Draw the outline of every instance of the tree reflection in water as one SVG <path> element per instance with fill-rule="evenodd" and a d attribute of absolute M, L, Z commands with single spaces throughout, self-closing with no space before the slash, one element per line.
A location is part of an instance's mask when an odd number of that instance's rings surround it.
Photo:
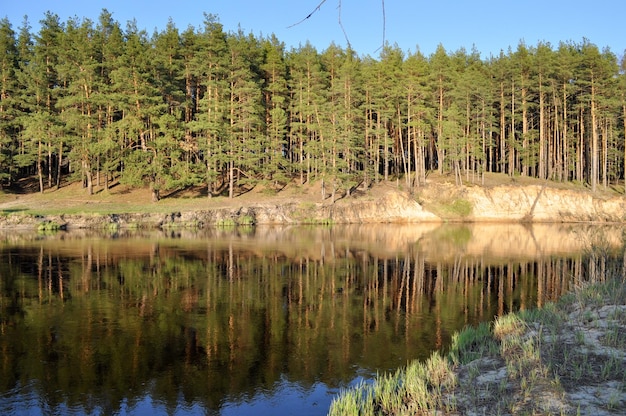
<path fill-rule="evenodd" d="M 359 227 L 242 229 L 199 233 L 94 237 L 64 233 L 45 238 L 6 237 L 0 255 L 0 412 L 38 409 L 43 412 L 106 413 L 147 409 L 196 414 L 222 411 L 263 401 L 255 410 L 287 406 L 289 395 L 302 398 L 313 392 L 319 396 L 317 414 L 325 414 L 331 393 L 355 378 L 401 367 L 409 360 L 427 358 L 434 349 L 445 349 L 455 331 L 508 312 L 543 305 L 593 275 L 598 279 L 607 267 L 622 267 L 621 232 L 617 228 L 489 226 L 363 226 Z M 611 256 L 593 257 L 584 245 L 600 235 Z"/>

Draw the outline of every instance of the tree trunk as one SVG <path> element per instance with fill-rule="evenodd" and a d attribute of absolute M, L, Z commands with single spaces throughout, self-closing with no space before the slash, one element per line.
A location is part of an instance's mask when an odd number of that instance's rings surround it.
<path fill-rule="evenodd" d="M 86 183 L 87 193 L 89 195 L 93 195 L 93 181 L 91 171 L 91 169 L 88 161 L 83 161 L 83 171 L 86 178 L 87 184 Z"/>
<path fill-rule="evenodd" d="M 229 163 L 229 197 L 230 199 L 234 198 L 234 161 L 231 160 Z"/>
<path fill-rule="evenodd" d="M 443 144 L 441 143 L 443 134 L 443 106 L 444 102 L 443 89 L 443 81 L 442 77 L 439 77 L 439 96 L 438 109 L 437 132 L 437 136 L 438 144 L 437 148 L 438 164 L 438 170 L 439 174 L 443 174 L 443 165 L 445 156 L 445 152 L 443 148 Z"/>
<path fill-rule="evenodd" d="M 48 188 L 52 188 L 52 180 L 53 182 L 52 174 L 53 160 L 52 143 L 48 144 L 48 152 L 47 159 L 48 163 L 47 176 Z"/>
<path fill-rule="evenodd" d="M 603 188 L 606 190 L 608 186 L 608 137 L 611 130 L 609 121 L 605 118 L 603 125 L 602 142 L 603 154 L 602 152 L 603 160 L 603 176 L 602 174 Z"/>
<path fill-rule="evenodd" d="M 578 140 L 577 159 L 576 170 L 577 180 L 582 183 L 584 180 L 585 160 L 584 156 L 585 152 L 584 133 L 585 135 L 584 120 L 584 112 L 582 106 L 577 116 L 578 118 L 579 134 Z"/>
<path fill-rule="evenodd" d="M 530 176 L 530 169 L 529 165 L 530 153 L 528 135 L 528 125 L 527 102 L 526 100 L 527 88 L 523 87 L 521 91 L 522 118 L 522 146 L 524 158 L 522 162 L 522 176 Z"/>
<path fill-rule="evenodd" d="M 62 157 L 63 141 L 61 141 L 59 145 L 58 164 L 57 168 L 56 187 L 58 189 L 60 189 L 61 176 L 62 168 Z"/>
<path fill-rule="evenodd" d="M 623 105 L 623 118 L 624 138 L 624 162 L 625 166 L 623 166 L 624 183 L 625 189 L 625 194 L 626 192 L 626 101 Z"/>
<path fill-rule="evenodd" d="M 539 179 L 546 179 L 546 158 L 546 142 L 544 125 L 545 123 L 545 118 L 543 106 L 543 92 L 541 74 L 539 74 Z"/>
<path fill-rule="evenodd" d="M 504 173 L 506 164 L 506 150 L 505 146 L 506 140 L 505 110 L 504 83 L 501 83 L 500 86 L 500 152 L 499 157 L 500 173 Z"/>
<path fill-rule="evenodd" d="M 568 130 L 567 107 L 567 102 L 566 85 L 564 82 L 563 87 L 563 123 L 562 127 L 563 135 L 562 141 L 563 155 L 563 162 L 564 178 L 567 182 L 570 178 L 569 165 L 568 138 Z"/>
<path fill-rule="evenodd" d="M 596 190 L 598 178 L 599 164 L 598 155 L 599 150 L 598 147 L 597 118 L 596 114 L 595 91 L 594 81 L 592 76 L 591 95 L 591 132 L 592 138 L 591 161 L 591 180 L 592 192 L 595 192 Z"/>
<path fill-rule="evenodd" d="M 38 148 L 37 167 L 37 171 L 39 182 L 40 193 L 43 193 L 44 191 L 43 175 L 42 168 L 42 143 L 40 140 L 38 143 Z"/>
<path fill-rule="evenodd" d="M 508 170 L 508 174 L 513 177 L 515 170 L 515 113 L 515 84 L 513 80 L 511 87 L 511 113 L 510 130 L 509 141 Z"/>

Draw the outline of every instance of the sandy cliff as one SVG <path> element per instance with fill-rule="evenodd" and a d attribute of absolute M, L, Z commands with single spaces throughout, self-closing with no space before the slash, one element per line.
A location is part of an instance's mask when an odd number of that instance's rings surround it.
<path fill-rule="evenodd" d="M 501 186 L 493 188 L 486 188 L 474 187 L 466 191 L 466 197 L 473 207 L 471 218 L 477 220 L 535 221 L 554 222 L 621 222 L 626 219 L 626 211 L 625 198 L 620 196 L 608 197 L 594 196 L 588 193 L 538 186 L 526 186 L 522 187 L 506 186 Z"/>
<path fill-rule="evenodd" d="M 203 227 L 223 224 L 342 224 L 472 222 L 554 222 L 558 223 L 577 222 L 595 223 L 626 222 L 626 197 L 613 193 L 593 194 L 584 190 L 557 189 L 549 186 L 527 185 L 471 186 L 458 187 L 448 183 L 433 183 L 419 189 L 413 196 L 390 184 L 380 186 L 350 197 L 343 197 L 332 204 L 328 199 L 323 202 L 293 196 L 289 198 L 234 198 L 220 204 L 209 203 L 191 208 L 179 208 L 167 213 L 157 212 L 103 214 L 91 214 L 88 205 L 83 207 L 85 214 L 27 215 L 12 209 L 8 203 L 0 204 L 0 228 L 34 227 L 44 222 L 54 223 L 63 228 L 100 228 L 109 226 L 151 228 L 180 227 Z"/>

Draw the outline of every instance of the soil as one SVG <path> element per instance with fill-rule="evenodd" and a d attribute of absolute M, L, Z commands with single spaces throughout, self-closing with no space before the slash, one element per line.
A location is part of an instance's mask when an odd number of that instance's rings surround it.
<path fill-rule="evenodd" d="M 620 296 L 606 296 L 588 303 L 578 300 L 565 310 L 558 325 L 546 325 L 539 323 L 532 323 L 525 327 L 522 334 L 513 334 L 524 339 L 524 344 L 532 347 L 540 359 L 522 364 L 524 360 L 517 357 L 525 353 L 515 348 L 496 355 L 483 357 L 456 369 L 458 379 L 457 388 L 447 393 L 447 400 L 456 404 L 455 415 L 584 415 L 593 416 L 626 414 L 626 303 L 622 292 Z M 500 342 L 507 343 L 506 336 Z"/>
<path fill-rule="evenodd" d="M 0 209 L 18 208 L 26 210 L 75 211 L 79 209 L 99 211 L 111 210 L 116 212 L 161 211 L 169 209 L 196 210 L 211 208 L 225 208 L 258 204 L 318 203 L 322 201 L 321 182 L 299 185 L 294 182 L 277 191 L 258 186 L 251 189 L 239 189 L 232 199 L 225 193 L 208 198 L 206 190 L 200 187 L 194 187 L 163 194 L 159 202 L 153 202 L 149 188 L 132 188 L 114 182 L 107 190 L 102 186 L 95 186 L 93 195 L 88 195 L 86 189 L 76 182 L 67 184 L 58 189 L 50 188 L 39 194 L 37 183 L 32 178 L 22 180 L 0 194 Z M 378 187 L 386 188 L 385 184 L 374 187 L 374 193 Z M 329 193 L 326 199 L 327 204 L 331 202 Z M 356 193 L 355 196 L 362 195 L 362 191 Z"/>
<path fill-rule="evenodd" d="M 626 220 L 626 207 L 621 189 L 604 188 L 592 195 L 585 186 L 572 183 L 547 182 L 527 177 L 512 177 L 501 174 L 487 174 L 483 177 L 467 177 L 462 186 L 457 186 L 451 176 L 430 173 L 425 184 L 409 193 L 403 180 L 381 181 L 367 188 L 358 186 L 349 194 L 337 193 L 333 199 L 328 185 L 323 199 L 321 180 L 302 184 L 295 181 L 278 190 L 257 186 L 250 189 L 239 189 L 232 199 L 225 193 L 209 198 L 204 187 L 195 187 L 166 194 L 157 202 L 153 202 L 150 189 L 134 189 L 115 183 L 106 190 L 102 183 L 96 184 L 93 195 L 88 195 L 79 182 L 64 184 L 60 189 L 52 188 L 38 193 L 38 181 L 31 178 L 16 183 L 9 189 L 0 192 L 0 214 L 21 213 L 40 216 L 39 221 L 47 220 L 46 215 L 64 216 L 63 221 L 72 222 L 71 215 L 150 214 L 188 213 L 185 220 L 203 223 L 237 217 L 244 208 L 245 214 L 259 214 L 257 220 L 275 223 L 294 223 L 306 219 L 323 222 L 329 219 L 335 222 L 400 222 L 457 221 L 553 221 L 557 222 L 596 221 L 612 222 Z M 210 212 L 212 215 L 195 216 L 189 213 Z M 14 225 L 0 220 L 0 228 Z M 150 218 L 158 227 L 162 221 L 157 218 Z M 80 226 L 87 224 L 80 218 Z"/>

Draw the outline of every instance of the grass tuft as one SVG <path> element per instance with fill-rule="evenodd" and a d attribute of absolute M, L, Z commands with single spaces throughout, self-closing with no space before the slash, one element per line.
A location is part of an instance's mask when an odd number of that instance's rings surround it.
<path fill-rule="evenodd" d="M 392 374 L 380 374 L 371 384 L 361 384 L 357 389 L 344 391 L 333 401 L 329 415 L 342 415 L 464 414 L 470 412 L 477 414 L 567 414 L 581 402 L 567 404 L 567 393 L 586 385 L 595 386 L 605 383 L 626 383 L 624 368 L 624 347 L 626 339 L 626 280 L 622 276 L 626 267 L 625 263 L 610 263 L 607 257 L 590 257 L 591 262 L 601 267 L 606 277 L 589 283 L 579 283 L 574 291 L 554 303 L 547 303 L 543 308 L 523 311 L 498 317 L 492 324 L 485 323 L 467 328 L 453 335 L 451 347 L 446 357 L 436 351 L 426 362 L 414 361 Z M 611 409 L 622 409 L 623 403 L 619 391 L 608 398 L 604 406 Z M 603 329 L 603 333 L 595 342 L 589 333 Z M 489 380 L 481 371 L 502 374 Z M 480 374 L 482 381 L 479 386 L 476 382 Z"/>
<path fill-rule="evenodd" d="M 216 222 L 216 227 L 221 228 L 234 228 L 236 225 L 236 223 L 234 219 L 230 218 L 225 218 L 227 219 L 221 219 Z"/>
<path fill-rule="evenodd" d="M 462 364 L 466 364 L 487 354 L 492 354 L 498 347 L 496 342 L 494 341 L 489 323 L 481 323 L 476 327 L 468 327 L 452 336 L 452 344 L 449 355 L 453 363 L 457 365 Z"/>
<path fill-rule="evenodd" d="M 58 231 L 62 229 L 61 225 L 53 221 L 42 221 L 38 226 L 37 231 L 41 233 L 45 233 L 54 232 Z"/>

